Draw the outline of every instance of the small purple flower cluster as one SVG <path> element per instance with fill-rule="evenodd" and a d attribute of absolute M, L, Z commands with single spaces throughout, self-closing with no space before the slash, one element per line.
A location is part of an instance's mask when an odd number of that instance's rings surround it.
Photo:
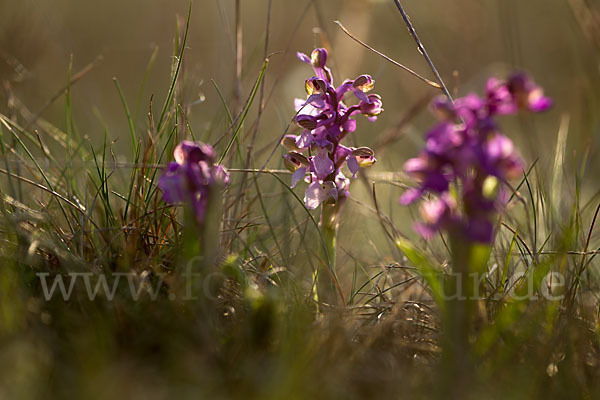
<path fill-rule="evenodd" d="M 295 104 L 297 112 L 295 121 L 303 130 L 300 135 L 286 135 L 281 143 L 290 151 L 284 157 L 285 166 L 294 173 L 292 177 L 292 188 L 302 179 L 308 183 L 304 200 L 307 208 L 314 209 L 324 202 L 335 202 L 348 195 L 349 179 L 340 171 L 345 164 L 354 178 L 360 167 L 370 166 L 376 161 L 373 151 L 366 147 L 353 148 L 340 145 L 341 141 L 347 134 L 356 131 L 356 122 L 352 117 L 359 114 L 366 116 L 370 121 L 374 121 L 383 110 L 380 95 L 368 94 L 374 86 L 374 80 L 368 75 L 362 75 L 353 80 L 346 80 L 336 88 L 333 84 L 332 71 L 326 66 L 327 50 L 317 47 L 309 57 L 302 53 L 297 53 L 298 59 L 313 66 L 315 76 L 305 81 L 305 88 L 308 96 L 307 100 L 297 99 Z M 344 95 L 350 91 L 358 101 L 356 105 L 346 106 L 343 101 Z M 308 150 L 308 155 L 301 154 Z"/>
<path fill-rule="evenodd" d="M 544 111 L 551 107 L 552 102 L 526 74 L 520 72 L 512 74 L 506 82 L 491 77 L 487 82 L 485 97 L 470 94 L 451 103 L 445 96 L 435 99 L 432 105 L 435 112 L 441 121 L 426 134 L 426 146 L 418 158 L 409 159 L 404 166 L 404 171 L 421 182 L 418 187 L 406 191 L 399 200 L 402 204 L 407 205 L 428 194 L 421 207 L 423 222 L 417 223 L 414 229 L 425 238 L 430 238 L 440 229 L 459 234 L 474 242 L 491 243 L 493 239 L 494 225 L 493 217 L 502 205 L 505 191 L 499 185 L 522 174 L 523 162 L 516 152 L 512 141 L 501 133 L 494 117 L 502 115 L 514 114 L 521 110 L 536 112 Z"/>
<path fill-rule="evenodd" d="M 182 141 L 174 150 L 174 162 L 169 163 L 158 183 L 158 187 L 163 191 L 163 198 L 167 203 L 172 204 L 186 202 L 190 205 L 198 223 L 204 223 L 207 206 L 211 192 L 215 189 L 219 190 L 225 185 L 229 184 L 230 178 L 228 171 L 220 165 L 215 165 L 215 151 L 209 144 Z"/>

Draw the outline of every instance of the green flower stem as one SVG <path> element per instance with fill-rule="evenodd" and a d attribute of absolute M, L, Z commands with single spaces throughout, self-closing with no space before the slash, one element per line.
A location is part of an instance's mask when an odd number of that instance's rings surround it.
<path fill-rule="evenodd" d="M 183 237 L 184 243 L 184 251 L 181 256 L 185 263 L 192 260 L 197 273 L 209 274 L 218 270 L 219 266 L 219 261 L 222 255 L 221 244 L 221 234 L 223 219 L 223 206 L 222 208 L 223 196 L 222 192 L 223 187 L 216 185 L 208 193 L 208 200 L 205 212 L 203 223 L 198 223 L 195 213 L 191 206 L 188 202 L 184 208 L 184 233 Z"/>
<path fill-rule="evenodd" d="M 444 350 L 445 368 L 448 372 L 446 389 L 451 391 L 456 390 L 462 390 L 462 385 L 471 376 L 473 371 L 470 356 L 469 336 L 472 332 L 480 295 L 479 286 L 479 281 L 486 269 L 491 246 L 476 244 L 464 239 L 461 234 L 450 234 L 450 244 L 452 256 L 452 274 L 446 276 L 444 283 L 444 293 L 446 304 L 443 323 L 445 332 L 443 346 Z"/>
<path fill-rule="evenodd" d="M 322 204 L 321 213 L 321 217 L 319 225 L 322 237 L 325 244 L 322 251 L 324 262 L 320 264 L 316 279 L 316 283 L 318 299 L 320 303 L 335 305 L 338 301 L 338 290 L 336 278 L 336 243 L 339 220 L 338 220 L 343 200 L 341 199 L 333 204 Z"/>

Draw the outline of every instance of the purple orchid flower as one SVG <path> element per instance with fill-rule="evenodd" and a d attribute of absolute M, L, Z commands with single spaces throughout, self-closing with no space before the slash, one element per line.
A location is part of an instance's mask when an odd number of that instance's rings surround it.
<path fill-rule="evenodd" d="M 419 157 L 408 160 L 403 167 L 407 174 L 420 182 L 418 186 L 407 190 L 400 198 L 401 204 L 410 204 L 427 195 L 421 207 L 423 221 L 416 224 L 415 229 L 421 236 L 428 239 L 441 230 L 457 233 L 473 242 L 492 243 L 494 235 L 494 216 L 502 209 L 505 190 L 499 185 L 519 176 L 522 172 L 524 164 L 510 139 L 500 133 L 495 116 L 513 114 L 521 110 L 536 112 L 544 111 L 551 107 L 552 101 L 543 95 L 543 90 L 523 72 L 516 72 L 505 81 L 494 78 L 488 80 L 484 99 L 473 93 L 451 102 L 445 96 L 434 99 L 432 109 L 441 121 L 426 134 L 426 145 Z"/>
<path fill-rule="evenodd" d="M 185 202 L 190 204 L 198 223 L 203 223 L 205 216 L 209 195 L 212 190 L 219 190 L 224 185 L 228 185 L 230 181 L 230 176 L 228 172 L 223 166 L 214 164 L 215 158 L 214 149 L 208 144 L 183 141 L 174 149 L 174 162 L 169 163 L 163 174 L 159 179 L 158 186 L 163 192 L 163 199 L 170 204 Z"/>
<path fill-rule="evenodd" d="M 375 81 L 368 75 L 361 75 L 353 80 L 346 80 L 336 88 L 333 83 L 333 76 L 326 64 L 328 54 L 325 49 L 317 48 L 309 56 L 303 53 L 297 53 L 299 60 L 312 66 L 315 74 L 312 78 L 306 80 L 305 85 L 307 100 L 296 99 L 295 106 L 297 113 L 295 121 L 303 129 L 299 135 L 286 135 L 281 143 L 291 152 L 284 156 L 284 164 L 294 173 L 292 177 L 292 187 L 302 180 L 309 183 L 305 193 L 305 203 L 307 208 L 314 209 L 324 202 L 334 202 L 349 196 L 348 188 L 349 180 L 342 172 L 343 165 L 347 165 L 352 177 L 356 178 L 358 170 L 362 167 L 368 167 L 376 162 L 373 151 L 365 147 L 351 148 L 343 146 L 340 142 L 347 134 L 356 131 L 355 115 L 363 115 L 373 122 L 383 110 L 383 104 L 380 96 L 368 93 L 373 89 Z M 351 92 L 357 104 L 349 106 L 344 103 L 344 97 Z M 308 156 L 301 155 L 306 151 L 310 152 Z"/>

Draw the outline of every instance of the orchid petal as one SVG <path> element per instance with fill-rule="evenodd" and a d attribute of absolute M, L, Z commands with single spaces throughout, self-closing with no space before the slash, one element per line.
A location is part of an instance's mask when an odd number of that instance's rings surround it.
<path fill-rule="evenodd" d="M 323 195 L 323 189 L 320 183 L 316 181 L 314 181 L 306 188 L 304 200 L 305 204 L 308 209 L 315 209 L 321 204 L 321 200 Z"/>
<path fill-rule="evenodd" d="M 399 202 L 403 205 L 408 205 L 414 202 L 418 199 L 420 198 L 423 193 L 424 192 L 420 189 L 407 189 L 400 198 Z"/>
<path fill-rule="evenodd" d="M 318 179 L 324 179 L 334 171 L 334 165 L 333 161 L 329 157 L 327 151 L 321 150 L 317 155 L 312 158 L 311 163 L 312 170 L 316 175 Z"/>
<path fill-rule="evenodd" d="M 291 188 L 294 188 L 299 181 L 303 179 L 307 171 L 307 167 L 300 167 L 293 173 L 291 181 Z"/>
<path fill-rule="evenodd" d="M 313 136 L 310 131 L 306 130 L 304 130 L 301 135 L 298 136 L 295 143 L 298 148 L 303 149 L 309 148 L 313 141 Z"/>
<path fill-rule="evenodd" d="M 309 64 L 311 64 L 311 59 L 305 54 L 301 52 L 297 52 L 296 55 L 298 59 L 302 62 Z"/>
<path fill-rule="evenodd" d="M 356 157 L 354 156 L 350 157 L 349 157 L 347 161 L 347 165 L 354 178 L 356 178 L 356 175 L 360 167 L 360 166 Z"/>

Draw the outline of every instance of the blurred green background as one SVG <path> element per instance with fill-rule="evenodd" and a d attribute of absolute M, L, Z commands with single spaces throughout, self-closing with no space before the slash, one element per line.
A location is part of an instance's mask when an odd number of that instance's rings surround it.
<path fill-rule="evenodd" d="M 32 111 L 36 111 L 66 83 L 69 58 L 73 54 L 73 74 L 101 54 L 104 60 L 73 88 L 73 105 L 78 128 L 92 139 L 100 137 L 103 129 L 93 111 L 101 114 L 113 138 L 122 137 L 126 128 L 123 112 L 111 78 L 118 78 L 130 103 L 134 104 L 154 45 L 159 47 L 158 58 L 149 78 L 139 118 L 144 118 L 150 94 L 161 100 L 167 91 L 176 16 L 185 19 L 189 1 L 65 1 L 3 0 L 0 16 L 0 80 L 9 82 L 17 95 Z M 510 134 L 525 143 L 552 146 L 560 115 L 567 112 L 571 117 L 570 130 L 574 150 L 590 144 L 597 145 L 597 109 L 599 95 L 598 44 L 592 40 L 598 32 L 596 9 L 584 9 L 586 15 L 578 19 L 572 7 L 587 7 L 584 0 L 503 0 L 410 1 L 405 5 L 421 37 L 448 86 L 461 93 L 479 89 L 490 74 L 503 74 L 516 67 L 528 70 L 556 101 L 556 106 L 549 116 L 536 123 L 535 129 L 526 133 L 510 130 Z M 391 0 L 299 1 L 273 0 L 269 52 L 285 52 L 272 56 L 267 75 L 267 92 L 273 90 L 260 134 L 261 144 L 267 144 L 277 139 L 292 115 L 292 98 L 304 96 L 303 81 L 312 71 L 293 57 L 296 51 L 310 52 L 314 45 L 325 45 L 330 48 L 336 81 L 370 72 L 376 79 L 376 91 L 383 96 L 386 111 L 377 124 L 362 123 L 356 140 L 373 145 L 378 137 L 429 90 L 427 86 L 356 44 L 343 34 L 332 21 L 339 20 L 354 34 L 398 61 L 429 77 L 430 71 L 416 48 Z M 192 107 L 193 126 L 199 131 L 215 120 L 222 107 L 210 80 L 214 79 L 229 100 L 232 96 L 235 71 L 235 13 L 233 0 L 197 0 L 194 5 L 185 64 L 186 102 L 193 103 L 204 98 Z M 243 66 L 243 98 L 247 95 L 262 63 L 268 0 L 245 0 L 241 2 L 244 51 Z M 379 168 L 398 169 L 401 162 L 417 148 L 408 140 L 390 147 Z M 416 137 L 433 122 L 426 111 L 405 130 Z M 44 116 L 53 121 L 63 118 L 63 103 L 59 101 Z"/>
<path fill-rule="evenodd" d="M 459 95 L 482 90 L 489 75 L 503 76 L 515 68 L 526 69 L 557 103 L 552 111 L 538 118 L 508 118 L 502 121 L 505 132 L 518 143 L 528 165 L 537 159 L 541 180 L 552 170 L 555 142 L 561 121 L 568 122 L 568 144 L 565 161 L 566 177 L 572 179 L 573 166 L 580 164 L 584 152 L 589 151 L 586 168 L 593 171 L 598 168 L 600 76 L 600 26 L 599 7 L 583 0 L 472 0 L 436 1 L 410 0 L 404 2 L 414 24 L 435 63 L 452 92 Z M 105 128 L 122 162 L 130 160 L 127 120 L 111 78 L 117 76 L 132 110 L 137 103 L 138 135 L 143 135 L 151 95 L 159 108 L 168 89 L 177 19 L 182 32 L 189 4 L 187 0 L 69 1 L 2 1 L 0 16 L 0 80 L 5 81 L 0 107 L 6 113 L 8 93 L 12 93 L 34 113 L 40 110 L 67 82 L 69 63 L 73 55 L 73 75 L 101 55 L 103 59 L 72 88 L 73 115 L 78 131 L 96 145 L 101 145 Z M 368 173 L 372 178 L 385 171 L 400 171 L 405 160 L 419 152 L 423 133 L 435 120 L 426 107 L 426 99 L 435 94 L 433 89 L 350 40 L 332 21 L 339 20 L 355 35 L 396 60 L 427 77 L 433 77 L 391 0 L 308 0 L 296 1 L 272 0 L 268 52 L 273 54 L 265 77 L 265 111 L 259 127 L 253 162 L 259 168 L 279 139 L 293 115 L 293 98 L 305 96 L 303 81 L 313 74 L 309 67 L 296 60 L 295 51 L 310 52 L 315 45 L 329 48 L 335 83 L 367 72 L 377 79 L 374 92 L 382 95 L 385 111 L 374 124 L 362 119 L 350 143 L 374 147 L 379 161 Z M 228 127 L 223 106 L 211 81 L 217 84 L 233 111 L 240 105 L 235 95 L 235 0 L 198 0 L 194 3 L 183 73 L 183 90 L 178 99 L 189 112 L 190 123 L 197 137 L 214 144 Z M 263 62 L 268 0 L 245 0 L 241 1 L 243 44 L 242 102 L 246 100 Z M 351 202 L 348 213 L 359 218 L 347 218 L 342 222 L 341 249 L 351 248 L 368 262 L 393 261 L 394 255 L 377 247 L 383 234 L 375 218 L 361 218 L 373 214 Z M 409 210 L 396 205 L 401 188 L 382 184 L 376 189 L 382 208 L 406 234 L 411 235 Z M 60 127 L 65 128 L 64 97 L 59 98 L 42 116 Z M 352 191 L 354 198 L 371 205 L 370 186 L 355 182 Z M 147 65 L 155 48 L 159 51 L 141 97 L 140 90 Z M 268 167 L 281 169 L 283 149 L 278 149 Z M 598 188 L 597 180 L 586 180 L 584 194 Z M 247 145 L 252 129 L 245 129 L 242 146 Z M 253 105 L 249 122 L 254 120 L 257 107 Z M 381 146 L 383 136 L 394 139 Z M 226 141 L 219 142 L 217 150 L 221 152 Z"/>

